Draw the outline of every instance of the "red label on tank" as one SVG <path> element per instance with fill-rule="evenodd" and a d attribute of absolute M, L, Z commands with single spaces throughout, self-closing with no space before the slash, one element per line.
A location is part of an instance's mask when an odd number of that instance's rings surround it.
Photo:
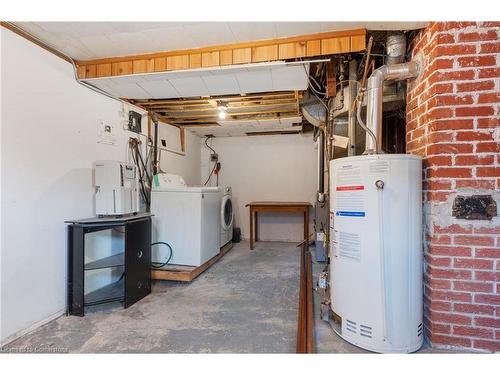
<path fill-rule="evenodd" d="M 352 186 L 338 186 L 336 187 L 336 191 L 345 191 L 360 190 L 364 190 L 364 186 L 362 185 L 354 185 Z"/>

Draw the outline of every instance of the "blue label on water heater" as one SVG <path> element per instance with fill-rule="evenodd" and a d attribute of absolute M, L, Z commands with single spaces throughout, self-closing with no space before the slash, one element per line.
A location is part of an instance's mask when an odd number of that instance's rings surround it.
<path fill-rule="evenodd" d="M 365 217 L 365 212 L 363 211 L 337 211 L 336 214 L 336 216 L 341 216 L 358 217 Z"/>

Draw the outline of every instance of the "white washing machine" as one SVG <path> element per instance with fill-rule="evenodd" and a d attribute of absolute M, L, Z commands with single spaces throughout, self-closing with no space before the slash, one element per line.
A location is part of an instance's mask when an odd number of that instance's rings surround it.
<path fill-rule="evenodd" d="M 233 209 L 232 196 L 232 192 L 231 187 L 227 186 L 221 188 L 220 220 L 220 247 L 222 247 L 228 243 L 232 241 L 233 231 L 234 213 Z"/>
<path fill-rule="evenodd" d="M 151 208 L 153 228 L 152 238 L 153 242 L 167 242 L 172 248 L 173 254 L 169 264 L 173 264 L 193 266 L 199 266 L 218 254 L 220 250 L 220 188 L 216 187 L 194 186 L 187 186 L 181 176 L 163 173 L 154 176 L 153 186 L 151 196 Z M 162 263 L 168 258 L 168 250 L 165 246 L 158 245 L 152 247 L 152 261 Z"/>

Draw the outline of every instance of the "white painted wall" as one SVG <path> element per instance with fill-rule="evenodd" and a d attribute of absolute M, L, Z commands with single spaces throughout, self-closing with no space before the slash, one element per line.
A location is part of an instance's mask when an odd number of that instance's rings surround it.
<path fill-rule="evenodd" d="M 248 202 L 261 200 L 294 201 L 308 201 L 314 204 L 316 191 L 317 152 L 311 134 L 304 135 L 284 135 L 266 136 L 215 138 L 209 140 L 209 144 L 219 155 L 222 166 L 219 182 L 219 186 L 232 186 L 236 225 L 242 228 L 242 237 L 249 238 L 249 211 L 245 206 Z M 259 236 L 261 240 L 284 241 L 301 241 L 303 237 L 302 215 L 276 214 L 259 214 Z M 202 182 L 207 179 L 212 163 L 209 164 L 209 151 L 205 146 L 203 137 L 202 142 L 201 164 Z M 212 177 L 210 185 L 215 185 L 215 178 Z M 312 223 L 313 213 L 311 208 L 310 222 Z"/>
<path fill-rule="evenodd" d="M 127 159 L 127 138 L 132 134 L 123 129 L 122 104 L 84 87 L 75 81 L 71 65 L 4 28 L 0 28 L 1 40 L 1 207 L 0 306 L 0 340 L 2 344 L 60 314 L 66 307 L 66 228 L 64 220 L 94 216 L 94 189 L 92 185 L 92 162 L 98 159 Z M 163 152 L 161 164 L 164 169 L 174 165 L 185 178 L 197 182 L 200 174 L 198 137 L 188 134 L 188 156 L 180 156 Z M 114 146 L 97 143 L 97 125 L 103 119 L 117 128 L 117 140 Z M 184 167 L 190 169 L 189 173 L 182 173 Z"/>

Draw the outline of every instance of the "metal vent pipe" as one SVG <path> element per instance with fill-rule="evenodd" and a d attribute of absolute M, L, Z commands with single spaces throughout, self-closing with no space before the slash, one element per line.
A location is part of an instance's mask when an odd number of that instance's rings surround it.
<path fill-rule="evenodd" d="M 367 81 L 367 102 L 366 127 L 374 134 L 373 138 L 367 131 L 365 153 L 376 153 L 380 152 L 381 148 L 382 118 L 383 86 L 385 81 L 398 81 L 418 77 L 420 70 L 420 62 L 415 60 L 406 63 L 389 65 L 385 65 L 375 70 Z"/>
<path fill-rule="evenodd" d="M 391 65 L 396 64 L 403 63 L 405 59 L 406 47 L 406 35 L 402 32 L 389 32 L 387 36 L 387 40 L 386 45 L 387 54 L 385 62 L 386 65 Z"/>
<path fill-rule="evenodd" d="M 314 126 L 320 128 L 326 121 L 327 112 L 324 105 L 319 102 L 319 100 L 312 101 L 314 102 L 306 103 L 301 105 L 301 111 L 307 121 Z"/>

